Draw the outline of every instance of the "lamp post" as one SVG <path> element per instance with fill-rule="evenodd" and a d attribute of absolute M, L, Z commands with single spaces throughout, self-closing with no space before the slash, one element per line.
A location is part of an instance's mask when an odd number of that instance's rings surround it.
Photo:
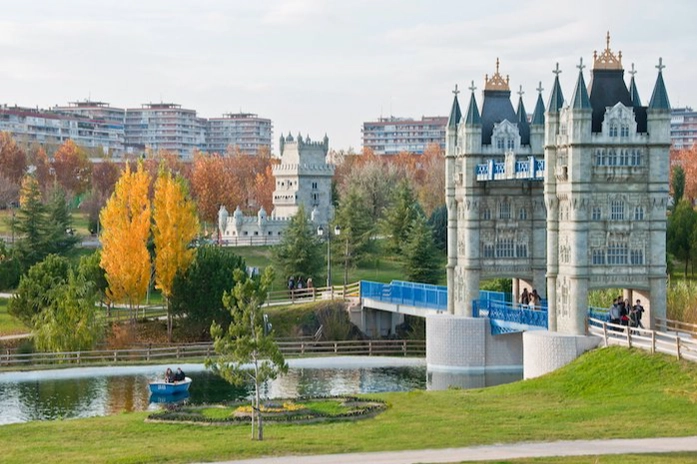
<path fill-rule="evenodd" d="M 326 285 L 329 289 L 332 286 L 331 281 L 331 234 L 328 229 L 326 234 L 327 250 L 327 278 Z M 325 233 L 324 228 L 320 225 L 317 230 L 318 236 L 323 237 Z M 334 229 L 334 235 L 339 236 L 341 233 L 341 228 L 337 225 Z"/>

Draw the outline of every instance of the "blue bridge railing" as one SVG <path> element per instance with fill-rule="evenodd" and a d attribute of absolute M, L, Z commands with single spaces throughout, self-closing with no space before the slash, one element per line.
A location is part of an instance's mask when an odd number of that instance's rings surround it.
<path fill-rule="evenodd" d="M 389 284 L 366 281 L 360 281 L 360 287 L 361 297 L 366 298 L 371 298 L 386 302 L 443 311 L 447 310 L 447 287 L 435 285 L 400 281 L 393 281 Z"/>
<path fill-rule="evenodd" d="M 473 317 L 487 316 L 490 320 L 491 326 L 491 333 L 495 335 L 522 331 L 536 328 L 545 329 L 548 327 L 548 314 L 546 305 L 537 307 L 539 309 L 529 309 L 528 307 L 499 300 L 483 299 L 473 301 Z"/>

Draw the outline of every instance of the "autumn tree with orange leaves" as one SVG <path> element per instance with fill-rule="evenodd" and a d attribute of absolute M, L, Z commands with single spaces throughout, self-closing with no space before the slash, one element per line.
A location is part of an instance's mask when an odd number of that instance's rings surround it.
<path fill-rule="evenodd" d="M 135 321 L 137 310 L 150 282 L 151 263 L 147 245 L 150 232 L 151 209 L 148 197 L 150 177 L 140 164 L 134 173 L 127 164 L 126 169 L 116 185 L 115 190 L 100 214 L 102 229 L 101 234 L 102 252 L 100 265 L 105 271 L 108 284 L 107 295 L 110 301 L 128 303 L 133 321 Z"/>
<path fill-rule="evenodd" d="M 90 184 L 92 173 L 92 165 L 85 150 L 78 146 L 71 140 L 66 140 L 55 153 L 52 165 L 54 169 L 57 183 L 63 187 L 68 192 L 79 195 L 88 190 Z"/>
<path fill-rule="evenodd" d="M 168 340 L 172 340 L 172 314 L 170 300 L 174 278 L 178 272 L 184 272 L 192 262 L 194 255 L 194 249 L 188 246 L 196 237 L 199 227 L 195 205 L 188 195 L 188 190 L 183 178 L 174 178 L 171 172 L 163 167 L 158 174 L 154 192 L 153 207 L 153 224 L 152 229 L 155 248 L 155 266 L 156 288 L 160 289 L 166 301 L 167 313 L 167 328 Z"/>
<path fill-rule="evenodd" d="M 671 173 L 672 171 L 672 167 L 680 165 L 683 169 L 685 174 L 685 183 L 684 198 L 686 198 L 693 202 L 697 199 L 697 146 L 693 146 L 691 149 L 671 150 L 670 157 L 671 163 Z"/>
<path fill-rule="evenodd" d="M 15 184 L 20 185 L 27 170 L 27 158 L 25 152 L 16 143 L 9 132 L 0 132 L 0 174 Z"/>

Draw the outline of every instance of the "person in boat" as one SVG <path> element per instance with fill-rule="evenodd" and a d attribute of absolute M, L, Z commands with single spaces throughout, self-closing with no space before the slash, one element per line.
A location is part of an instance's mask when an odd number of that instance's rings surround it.
<path fill-rule="evenodd" d="M 174 380 L 174 375 L 171 369 L 169 368 L 167 368 L 164 378 L 166 383 L 172 383 L 175 379 Z"/>
<path fill-rule="evenodd" d="M 177 372 L 175 373 L 173 378 L 174 382 L 184 381 L 185 379 L 185 375 L 181 368 L 177 368 Z"/>

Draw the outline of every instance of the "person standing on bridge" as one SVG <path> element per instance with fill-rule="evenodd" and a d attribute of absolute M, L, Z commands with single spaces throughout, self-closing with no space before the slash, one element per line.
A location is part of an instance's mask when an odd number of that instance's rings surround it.
<path fill-rule="evenodd" d="M 524 288 L 524 289 L 520 297 L 520 304 L 524 306 L 525 306 L 529 305 L 530 301 L 529 293 L 528 292 L 527 288 Z"/>
<path fill-rule="evenodd" d="M 533 290 L 529 297 L 529 301 L 530 309 L 534 310 L 536 306 L 539 306 L 540 302 L 540 297 L 536 289 L 533 289 Z"/>

